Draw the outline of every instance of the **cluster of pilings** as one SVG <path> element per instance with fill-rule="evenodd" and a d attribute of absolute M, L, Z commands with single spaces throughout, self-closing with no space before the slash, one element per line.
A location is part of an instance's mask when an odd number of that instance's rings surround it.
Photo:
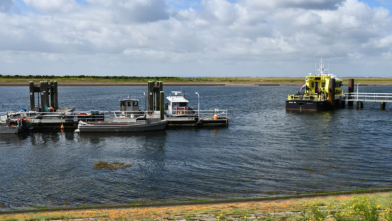
<path fill-rule="evenodd" d="M 51 107 L 55 110 L 54 111 L 58 109 L 58 88 L 57 81 L 50 81 L 50 83 L 47 81 L 41 81 L 39 87 L 35 86 L 33 81 L 29 81 L 30 97 L 30 110 L 33 111 L 46 112 L 50 106 Z M 35 102 L 35 93 L 38 93 L 38 104 L 36 107 Z"/>
<path fill-rule="evenodd" d="M 160 111 L 160 117 L 162 121 L 164 118 L 164 99 L 163 82 L 161 81 L 153 82 L 155 81 L 148 81 L 148 111 L 152 111 L 150 112 L 156 111 Z"/>

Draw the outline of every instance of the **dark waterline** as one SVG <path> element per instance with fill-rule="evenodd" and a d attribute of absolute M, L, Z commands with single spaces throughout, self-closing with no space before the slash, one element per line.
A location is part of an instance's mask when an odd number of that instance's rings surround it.
<path fill-rule="evenodd" d="M 201 199 L 223 199 L 241 197 L 245 198 L 292 194 L 317 191 L 351 190 L 381 186 L 391 186 L 392 178 L 391 122 L 392 106 L 387 105 L 386 110 L 381 112 L 379 103 L 365 103 L 364 109 L 349 108 L 323 113 L 285 112 L 284 103 L 288 94 L 297 91 L 297 87 L 201 87 L 182 87 L 190 101 L 190 106 L 197 107 L 197 91 L 200 95 L 201 109 L 212 110 L 216 108 L 229 110 L 230 124 L 228 128 L 205 129 L 183 128 L 157 132 L 130 134 L 76 134 L 72 132 L 51 132 L 14 135 L 0 135 L 0 202 L 5 210 L 13 207 L 40 206 L 79 205 L 83 203 L 92 205 L 115 204 L 143 201 Z M 127 97 L 138 98 L 144 108 L 143 92 L 147 87 L 59 87 L 60 106 L 74 107 L 78 110 L 118 110 L 118 100 Z M 0 111 L 28 108 L 28 87 L 0 87 Z M 93 168 L 99 162 L 132 164 L 133 166 L 112 171 Z M 390 87 L 360 87 L 361 92 L 390 92 Z M 179 91 L 180 87 L 164 87 L 166 95 L 173 90 Z"/>

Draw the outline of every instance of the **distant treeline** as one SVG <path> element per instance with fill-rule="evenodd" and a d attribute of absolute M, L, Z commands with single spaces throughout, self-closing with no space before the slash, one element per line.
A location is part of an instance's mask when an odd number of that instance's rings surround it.
<path fill-rule="evenodd" d="M 302 79 L 294 78 L 231 78 L 224 78 L 226 77 L 218 78 L 193 78 L 171 77 L 149 77 L 127 76 L 98 76 L 80 75 L 76 76 L 68 75 L 64 76 L 46 75 L 0 75 L 0 81 L 4 82 L 27 81 L 34 81 L 53 80 L 71 82 L 92 82 L 96 81 L 103 82 L 107 81 L 111 82 L 116 81 L 145 82 L 149 81 L 178 82 L 241 82 L 252 81 L 256 82 L 287 81 L 291 82 L 298 81 L 302 81 Z"/>
<path fill-rule="evenodd" d="M 29 79 L 33 80 L 46 79 L 52 79 L 77 80 L 81 80 L 85 79 L 90 80 L 102 80 L 129 81 L 149 81 L 153 80 L 158 81 L 185 81 L 188 79 L 176 77 L 149 77 L 127 76 L 91 76 L 81 75 L 75 76 L 67 75 L 63 76 L 47 75 L 0 75 L 0 79 L 12 79 L 19 80 L 23 79 L 24 80 Z"/>

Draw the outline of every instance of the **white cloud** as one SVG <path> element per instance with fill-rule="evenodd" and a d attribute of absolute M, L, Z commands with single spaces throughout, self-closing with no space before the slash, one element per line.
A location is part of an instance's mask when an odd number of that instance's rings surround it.
<path fill-rule="evenodd" d="M 76 9 L 78 7 L 77 3 L 73 0 L 23 0 L 26 5 L 34 8 L 42 12 L 49 13 L 65 12 L 69 12 Z"/>
<path fill-rule="evenodd" d="M 202 0 L 197 8 L 180 9 L 168 7 L 163 0 L 120 0 L 116 1 L 98 0 L 87 0 L 88 5 L 81 5 L 73 0 L 46 1 L 42 0 L 22 0 L 30 7 L 35 8 L 38 12 L 21 10 L 21 13 L 8 13 L 14 5 L 13 0 L 2 0 L 0 4 L 0 10 L 7 13 L 0 13 L 0 22 L 3 26 L 0 30 L 0 55 L 5 60 L 0 60 L 3 70 L 12 73 L 22 71 L 21 65 L 53 74 L 54 69 L 59 74 L 68 74 L 62 65 L 82 67 L 79 71 L 94 70 L 94 73 L 77 73 L 79 69 L 72 69 L 77 74 L 127 75 L 127 70 L 133 69 L 133 75 L 141 74 L 145 75 L 153 74 L 185 76 L 179 71 L 188 67 L 198 67 L 203 71 L 203 75 L 228 76 L 239 76 L 238 70 L 246 70 L 249 76 L 254 75 L 261 76 L 260 69 L 268 76 L 272 73 L 279 73 L 283 76 L 287 76 L 286 67 L 299 60 L 298 67 L 309 66 L 310 72 L 315 61 L 322 57 L 331 62 L 350 65 L 350 62 L 371 61 L 375 62 L 362 62 L 366 65 L 375 65 L 378 60 L 390 57 L 392 44 L 391 36 L 392 20 L 389 11 L 383 7 L 371 8 L 366 3 L 356 0 L 279 0 L 273 1 L 239 0 L 234 3 L 223 0 Z M 135 73 L 134 70 L 148 70 L 151 72 Z M 297 76 L 301 76 L 305 73 L 289 71 Z M 105 59 L 114 71 L 109 71 Z M 179 72 L 170 71 L 171 67 Z M 162 73 L 155 67 L 161 67 Z M 198 73 L 196 69 L 192 74 Z M 219 64 L 214 68 L 209 67 Z"/>

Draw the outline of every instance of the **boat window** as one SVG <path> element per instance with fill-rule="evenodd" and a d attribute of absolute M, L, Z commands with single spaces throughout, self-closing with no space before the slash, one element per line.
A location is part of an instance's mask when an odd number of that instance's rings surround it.
<path fill-rule="evenodd" d="M 121 106 L 125 106 L 125 102 L 121 102 L 120 104 Z"/>
<path fill-rule="evenodd" d="M 182 102 L 178 104 L 180 105 L 178 106 L 182 107 L 187 106 L 187 103 L 186 102 Z"/>
<path fill-rule="evenodd" d="M 133 104 L 133 106 L 138 106 L 138 102 L 136 101 L 134 101 Z"/>
<path fill-rule="evenodd" d="M 322 86 L 320 87 L 324 88 L 325 86 L 325 82 L 322 82 Z"/>
<path fill-rule="evenodd" d="M 128 102 L 128 106 L 131 106 L 131 102 Z"/>

